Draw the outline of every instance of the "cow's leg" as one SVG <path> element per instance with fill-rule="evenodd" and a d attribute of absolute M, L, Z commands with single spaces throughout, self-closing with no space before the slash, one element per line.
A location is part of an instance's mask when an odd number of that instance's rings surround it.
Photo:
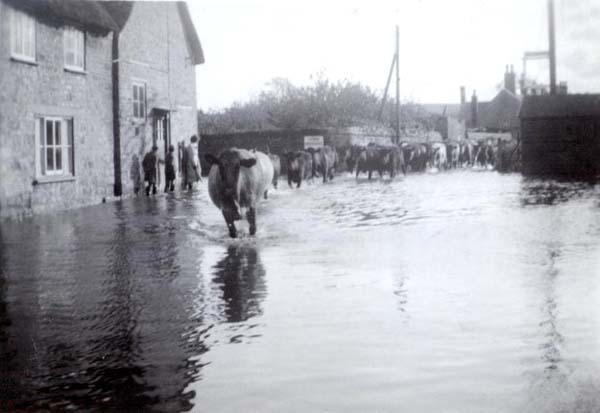
<path fill-rule="evenodd" d="M 249 232 L 251 236 L 255 235 L 256 231 L 256 209 L 251 207 L 252 208 L 249 208 L 246 214 L 247 219 L 249 224 Z"/>
<path fill-rule="evenodd" d="M 288 176 L 288 184 L 290 188 L 294 187 L 292 185 L 292 181 L 291 177 Z"/>
<path fill-rule="evenodd" d="M 232 220 L 228 220 L 226 216 L 225 218 L 226 222 L 229 232 L 230 237 L 232 238 L 236 238 L 237 236 L 237 232 L 234 221 Z M 222 214 L 225 216 L 225 213 Z"/>
<path fill-rule="evenodd" d="M 368 179 L 371 180 L 372 176 L 372 169 L 369 169 L 368 174 Z"/>

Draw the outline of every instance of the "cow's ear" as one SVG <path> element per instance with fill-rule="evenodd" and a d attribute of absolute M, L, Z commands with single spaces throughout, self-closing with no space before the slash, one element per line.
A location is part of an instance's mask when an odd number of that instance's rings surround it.
<path fill-rule="evenodd" d="M 306 151 L 312 154 L 315 152 L 314 148 L 310 147 L 306 149 Z"/>
<path fill-rule="evenodd" d="M 295 158 L 299 158 L 302 157 L 303 154 L 300 152 L 296 153 L 294 155 Z"/>
<path fill-rule="evenodd" d="M 211 154 L 205 154 L 205 159 L 208 163 L 212 165 L 214 164 L 218 165 L 220 164 L 220 160 L 218 158 Z"/>
<path fill-rule="evenodd" d="M 241 159 L 240 161 L 240 165 L 244 167 L 249 168 L 255 165 L 256 163 L 256 159 L 254 158 L 251 158 L 247 159 Z"/>

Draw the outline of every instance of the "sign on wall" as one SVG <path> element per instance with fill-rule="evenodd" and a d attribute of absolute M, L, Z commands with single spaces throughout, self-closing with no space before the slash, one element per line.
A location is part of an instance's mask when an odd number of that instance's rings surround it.
<path fill-rule="evenodd" d="M 324 137 L 322 136 L 304 136 L 304 149 L 313 148 L 319 148 L 324 146 Z"/>

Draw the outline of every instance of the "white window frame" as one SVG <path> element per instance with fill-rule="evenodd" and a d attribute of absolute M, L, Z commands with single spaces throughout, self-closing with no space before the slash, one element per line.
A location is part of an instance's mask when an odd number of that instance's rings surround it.
<path fill-rule="evenodd" d="M 36 22 L 34 18 L 23 12 L 10 8 L 10 45 L 11 57 L 12 57 L 18 60 L 35 63 L 36 61 Z"/>
<path fill-rule="evenodd" d="M 69 70 L 81 72 L 85 71 L 85 59 L 86 55 L 85 53 L 86 47 L 85 36 L 85 32 L 72 27 L 65 27 L 63 30 L 63 47 L 64 67 Z M 72 55 L 73 61 L 69 63 L 70 54 Z"/>
<path fill-rule="evenodd" d="M 136 119 L 146 119 L 147 113 L 146 115 L 147 109 L 146 105 L 147 101 L 147 91 L 145 82 L 132 82 L 132 103 L 133 117 Z M 140 100 L 139 90 L 143 90 L 143 95 Z"/>
<path fill-rule="evenodd" d="M 69 118 L 54 116 L 35 116 L 35 163 L 36 177 L 41 179 L 72 178 L 75 176 L 73 123 L 73 118 Z M 48 126 L 51 126 L 53 137 L 48 145 L 47 136 Z M 49 168 L 48 157 L 48 151 L 52 151 L 52 168 Z M 60 151 L 60 164 L 56 163 L 57 155 Z"/>

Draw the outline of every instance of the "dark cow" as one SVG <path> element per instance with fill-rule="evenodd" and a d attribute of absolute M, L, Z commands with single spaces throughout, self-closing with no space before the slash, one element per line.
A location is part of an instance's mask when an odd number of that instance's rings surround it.
<path fill-rule="evenodd" d="M 277 189 L 278 183 L 279 178 L 281 174 L 281 161 L 279 156 L 275 154 L 269 153 L 268 152 L 268 156 L 271 161 L 273 165 L 274 171 L 273 179 L 272 183 L 274 188 Z"/>
<path fill-rule="evenodd" d="M 366 147 L 359 145 L 353 145 L 346 149 L 344 159 L 347 169 L 351 174 L 357 165 L 358 159 L 361 153 Z"/>
<path fill-rule="evenodd" d="M 400 170 L 406 176 L 406 170 L 403 150 L 399 146 L 392 144 L 393 145 L 375 146 L 379 151 L 380 160 L 383 171 L 387 171 L 390 175 L 390 178 L 394 178 Z"/>
<path fill-rule="evenodd" d="M 489 167 L 487 166 L 493 167 L 495 163 L 495 152 L 494 148 L 490 143 L 482 141 L 478 143 L 475 149 L 474 163 L 482 167 Z"/>
<path fill-rule="evenodd" d="M 250 235 L 254 235 L 256 231 L 256 205 L 263 196 L 266 198 L 267 192 L 272 182 L 274 173 L 272 163 L 268 156 L 260 151 L 252 152 L 241 149 L 232 148 L 225 150 L 217 157 L 210 154 L 205 155 L 206 161 L 212 165 L 209 175 L 208 189 L 211 200 L 222 212 L 229 231 L 229 235 L 234 239 L 237 235 L 235 220 L 241 220 L 241 209 L 247 209 L 246 216 L 249 223 Z"/>
<path fill-rule="evenodd" d="M 312 156 L 310 153 L 303 151 L 297 151 L 293 152 L 287 152 L 284 154 L 287 170 L 288 185 L 292 188 L 292 183 L 296 183 L 298 189 L 301 185 L 302 181 L 311 178 L 313 173 Z"/>
<path fill-rule="evenodd" d="M 323 178 L 323 182 L 333 179 L 337 161 L 337 152 L 329 146 L 326 145 L 317 149 L 309 148 L 307 150 L 312 156 L 313 166 L 312 164 L 313 172 L 313 178 L 320 174 Z"/>
<path fill-rule="evenodd" d="M 419 143 L 402 143 L 402 149 L 403 153 L 405 162 L 409 170 L 415 172 L 425 171 L 428 161 L 428 149 L 427 145 Z"/>
<path fill-rule="evenodd" d="M 388 161 L 389 153 L 386 153 L 374 145 L 370 145 L 362 148 L 356 163 L 356 178 L 358 178 L 359 174 L 363 172 L 368 173 L 368 179 L 371 179 L 373 171 L 377 171 L 382 178 L 384 165 Z"/>

